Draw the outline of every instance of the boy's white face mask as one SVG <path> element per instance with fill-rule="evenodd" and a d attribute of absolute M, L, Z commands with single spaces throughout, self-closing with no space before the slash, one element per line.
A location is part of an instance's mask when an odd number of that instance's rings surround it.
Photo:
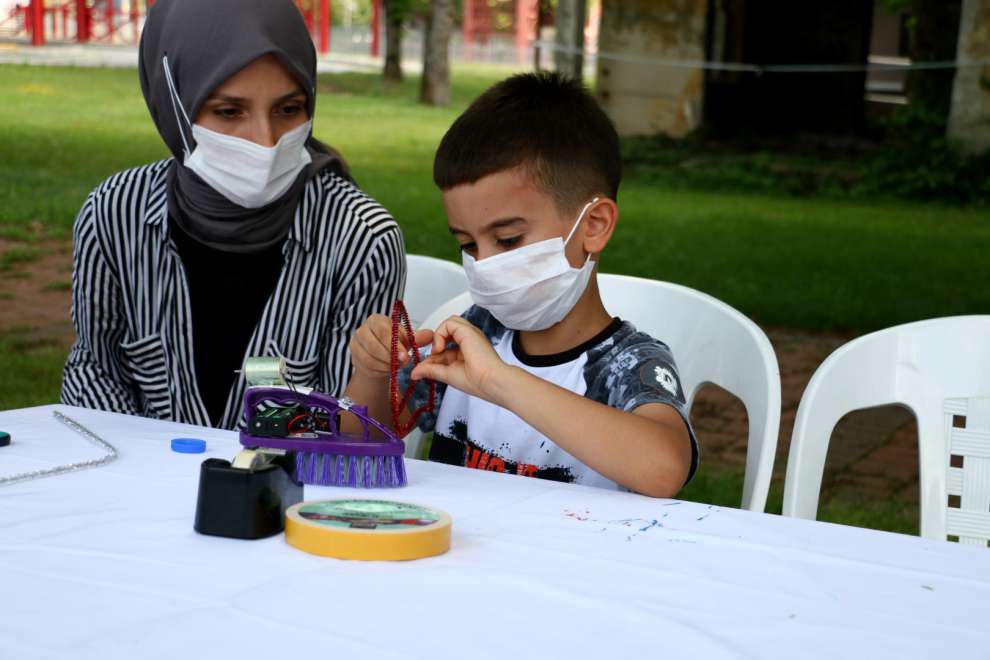
<path fill-rule="evenodd" d="M 581 222 L 587 209 L 600 198 L 596 197 L 583 207 L 566 238 L 557 237 L 528 245 L 478 261 L 464 251 L 462 258 L 470 293 L 475 304 L 489 311 L 500 323 L 511 330 L 534 331 L 547 329 L 562 320 L 573 308 L 585 290 L 595 265 L 590 254 L 581 268 L 573 268 L 566 258 L 565 247 Z"/>
<path fill-rule="evenodd" d="M 313 160 L 305 146 L 310 133 L 312 119 L 284 134 L 273 147 L 266 147 L 248 140 L 216 132 L 191 122 L 186 114 L 178 96 L 166 55 L 163 59 L 163 67 L 184 148 L 184 165 L 202 178 L 206 183 L 233 203 L 246 208 L 259 208 L 276 200 L 289 189 L 302 169 Z M 183 128 L 183 122 L 190 130 L 196 145 L 191 152 Z"/>

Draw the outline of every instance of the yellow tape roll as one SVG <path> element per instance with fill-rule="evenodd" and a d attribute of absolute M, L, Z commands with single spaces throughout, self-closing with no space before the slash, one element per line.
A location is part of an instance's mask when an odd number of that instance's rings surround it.
<path fill-rule="evenodd" d="M 381 500 L 339 499 L 298 503 L 286 510 L 285 533 L 286 541 L 294 547 L 313 554 L 341 559 L 374 560 L 411 560 L 442 554 L 450 548 L 452 522 L 449 514 L 413 504 Z"/>

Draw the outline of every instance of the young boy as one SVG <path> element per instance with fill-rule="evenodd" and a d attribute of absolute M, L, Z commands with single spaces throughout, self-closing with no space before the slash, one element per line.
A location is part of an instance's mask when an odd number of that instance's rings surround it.
<path fill-rule="evenodd" d="M 616 201 L 621 172 L 618 137 L 611 123 L 580 83 L 547 73 L 516 75 L 490 88 L 458 118 L 441 141 L 434 163 L 434 180 L 442 192 L 450 230 L 459 243 L 474 306 L 431 331 L 417 332 L 417 344 L 432 343 L 432 356 L 400 376 L 400 389 L 412 378 L 437 380 L 438 407 L 418 423 L 424 431 L 434 430 L 429 459 L 459 465 L 604 487 L 624 488 L 655 497 L 673 497 L 697 469 L 698 452 L 670 348 L 606 312 L 596 282 L 597 259 L 613 234 L 618 216 Z M 390 419 L 388 394 L 391 324 L 385 316 L 373 316 L 356 333 L 351 345 L 354 373 L 346 393 L 382 421 Z M 425 402 L 426 387 L 419 382 L 411 409 Z"/>

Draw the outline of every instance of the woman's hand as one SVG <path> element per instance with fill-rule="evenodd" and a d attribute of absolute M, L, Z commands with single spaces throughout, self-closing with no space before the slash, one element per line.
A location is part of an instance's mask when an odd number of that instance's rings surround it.
<path fill-rule="evenodd" d="M 471 323 L 459 316 L 452 316 L 442 323 L 433 334 L 432 354 L 414 369 L 411 375 L 413 380 L 432 379 L 445 383 L 461 391 L 497 404 L 506 385 L 511 368 L 502 361 L 485 335 Z"/>
<path fill-rule="evenodd" d="M 370 316 L 355 332 L 350 343 L 350 348 L 355 372 L 364 377 L 377 380 L 388 379 L 390 375 L 392 322 L 388 317 L 378 314 Z M 409 352 L 412 347 L 407 344 L 405 334 L 400 327 L 398 342 L 400 368 L 408 363 L 411 358 Z M 434 337 L 433 331 L 426 329 L 414 332 L 416 342 L 419 347 L 430 343 Z"/>

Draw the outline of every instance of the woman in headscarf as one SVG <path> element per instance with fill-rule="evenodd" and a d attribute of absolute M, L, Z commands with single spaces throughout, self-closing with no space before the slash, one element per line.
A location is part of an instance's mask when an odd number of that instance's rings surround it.
<path fill-rule="evenodd" d="M 405 260 L 400 230 L 387 211 L 357 188 L 340 156 L 311 136 L 316 97 L 316 54 L 302 17 L 291 0 L 158 0 L 149 11 L 139 50 L 140 83 L 152 118 L 173 158 L 112 175 L 89 195 L 74 226 L 73 321 L 78 335 L 66 362 L 61 400 L 68 404 L 233 429 L 240 417 L 245 377 L 239 372 L 246 356 L 283 356 L 292 382 L 340 396 L 350 376 L 349 341 L 354 330 L 372 313 L 387 313 L 404 286 Z"/>

